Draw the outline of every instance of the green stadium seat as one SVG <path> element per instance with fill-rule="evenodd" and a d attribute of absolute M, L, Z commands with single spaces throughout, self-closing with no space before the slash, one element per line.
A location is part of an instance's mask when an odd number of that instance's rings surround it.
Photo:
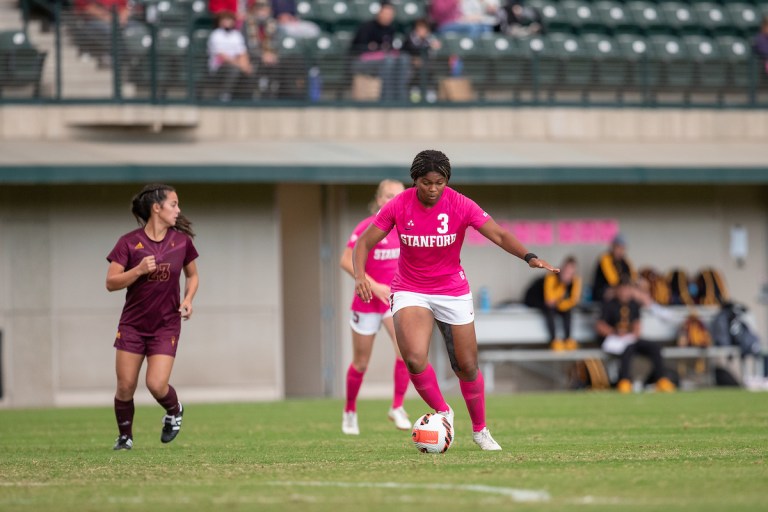
<path fill-rule="evenodd" d="M 678 33 L 701 33 L 703 28 L 697 15 L 690 4 L 677 1 L 664 1 L 660 3 L 659 8 L 667 24 Z"/>
<path fill-rule="evenodd" d="M 501 88 L 518 86 L 530 80 L 529 61 L 525 51 L 521 49 L 519 39 L 498 34 L 494 34 L 480 40 L 483 45 L 483 51 L 489 56 L 493 83 Z"/>
<path fill-rule="evenodd" d="M 724 6 L 713 2 L 697 2 L 691 5 L 697 17 L 700 25 L 712 33 L 723 33 L 735 30 L 735 24 L 731 18 L 730 13 Z"/>
<path fill-rule="evenodd" d="M 410 28 L 416 20 L 426 17 L 426 8 L 424 2 L 420 0 L 401 0 L 393 3 L 396 8 L 396 22 L 403 32 L 407 33 Z"/>
<path fill-rule="evenodd" d="M 443 34 L 440 39 L 442 44 L 436 56 L 442 71 L 435 73 L 439 76 L 444 75 L 450 71 L 446 60 L 453 57 L 461 58 L 462 68 L 461 76 L 469 78 L 473 85 L 482 93 L 491 81 L 491 64 L 490 57 L 487 51 L 487 44 L 463 35 L 455 34 Z"/>
<path fill-rule="evenodd" d="M 14 87 L 33 86 L 33 97 L 40 97 L 42 71 L 46 56 L 46 52 L 40 52 L 29 40 L 23 30 L 0 31 L 0 97 L 5 87 Z"/>
<path fill-rule="evenodd" d="M 754 73 L 757 70 L 751 69 L 755 62 L 751 55 L 752 51 L 748 40 L 739 37 L 731 36 L 717 36 L 715 41 L 724 59 L 728 65 L 728 75 L 730 79 L 729 85 L 733 87 L 746 89 L 750 84 L 750 73 Z"/>
<path fill-rule="evenodd" d="M 648 87 L 652 88 L 657 86 L 660 82 L 661 78 L 661 68 L 659 64 L 654 58 L 653 48 L 649 44 L 647 38 L 632 32 L 621 33 L 616 36 L 616 41 L 622 54 L 629 64 L 627 72 L 627 84 L 630 88 L 641 89 Z"/>
<path fill-rule="evenodd" d="M 631 27 L 634 23 L 626 6 L 622 3 L 615 0 L 598 0 L 593 6 L 602 24 L 610 30 L 615 30 L 626 27 Z"/>
<path fill-rule="evenodd" d="M 336 34 L 321 34 L 318 38 L 306 40 L 309 63 L 310 67 L 318 70 L 325 90 L 330 90 L 338 99 L 348 87 L 350 83 L 349 66 L 349 48 L 351 40 L 347 31 Z"/>
<path fill-rule="evenodd" d="M 607 87 L 620 87 L 627 84 L 630 61 L 626 59 L 618 43 L 613 37 L 604 34 L 592 33 L 582 35 L 582 40 L 586 53 L 594 60 L 595 66 L 595 71 L 594 80 L 597 85 Z"/>
<path fill-rule="evenodd" d="M 664 72 L 664 78 L 663 85 L 669 88 L 690 88 L 693 84 L 695 66 L 686 46 L 683 44 L 682 40 L 675 36 L 657 34 L 649 37 L 649 44 L 654 54 L 654 59 L 662 64 Z"/>
<path fill-rule="evenodd" d="M 630 14 L 636 26 L 640 29 L 646 32 L 652 32 L 667 31 L 669 27 L 660 10 L 656 4 L 648 1 L 639 1 L 636 0 L 627 2 L 626 7 Z"/>
<path fill-rule="evenodd" d="M 188 27 L 196 25 L 200 21 L 206 19 L 210 19 L 210 15 L 208 11 L 206 0 L 151 0 L 144 3 L 149 20 L 155 17 L 154 21 L 163 26 Z"/>
<path fill-rule="evenodd" d="M 604 27 L 597 11 L 594 7 L 591 2 L 584 0 L 563 0 L 560 6 L 571 27 L 577 30 L 583 30 L 588 29 L 595 30 Z"/>
<path fill-rule="evenodd" d="M 318 22 L 320 21 L 318 11 L 314 2 L 307 0 L 302 0 L 297 2 L 296 7 L 297 14 L 301 19 L 309 21 Z"/>
<path fill-rule="evenodd" d="M 314 7 L 317 12 L 316 21 L 326 30 L 330 32 L 341 30 L 355 29 L 359 25 L 363 18 L 360 14 L 356 4 L 341 0 L 316 0 Z M 368 16 L 365 20 L 369 19 L 373 16 Z"/>
<path fill-rule="evenodd" d="M 562 30 L 572 30 L 571 20 L 567 17 L 565 12 L 561 7 L 560 3 L 554 0 L 531 0 L 527 3 L 536 9 L 540 12 L 543 24 L 547 30 L 555 31 Z"/>
<path fill-rule="evenodd" d="M 706 36 L 694 35 L 683 36 L 684 44 L 696 67 L 696 83 L 697 87 L 709 89 L 714 88 L 720 90 L 725 88 L 728 82 L 728 66 L 723 56 L 720 48 L 713 39 Z"/>
<path fill-rule="evenodd" d="M 561 59 L 562 84 L 574 87 L 585 87 L 591 84 L 593 79 L 593 69 L 594 61 L 578 37 L 568 33 L 552 33 L 548 35 L 553 53 Z"/>
<path fill-rule="evenodd" d="M 541 87 L 552 89 L 553 86 L 558 85 L 561 78 L 560 73 L 560 56 L 553 46 L 551 37 L 533 36 L 519 39 L 521 48 L 525 48 L 525 52 L 531 56 L 531 79 Z"/>
<path fill-rule="evenodd" d="M 760 13 L 754 5 L 746 2 L 726 2 L 724 6 L 727 11 L 734 26 L 744 34 L 750 34 L 757 31 L 760 24 Z"/>
<path fill-rule="evenodd" d="M 124 79 L 137 85 L 142 86 L 148 86 L 150 82 L 150 65 L 149 54 L 152 44 L 152 37 L 149 27 L 143 24 L 131 24 L 124 29 L 122 35 L 122 61 L 124 70 Z"/>

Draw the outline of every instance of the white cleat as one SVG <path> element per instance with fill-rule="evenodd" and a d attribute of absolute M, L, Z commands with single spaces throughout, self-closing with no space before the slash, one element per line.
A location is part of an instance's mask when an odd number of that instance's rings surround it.
<path fill-rule="evenodd" d="M 446 418 L 450 424 L 452 429 L 453 429 L 454 423 L 454 413 L 453 409 L 449 406 L 449 409 L 446 411 L 438 411 L 438 413 Z M 455 440 L 455 436 L 454 434 L 454 438 Z"/>
<path fill-rule="evenodd" d="M 393 421 L 397 429 L 402 430 L 412 430 L 412 425 L 404 408 L 402 406 L 397 408 L 390 408 L 388 414 L 388 418 Z"/>
<path fill-rule="evenodd" d="M 494 440 L 489 431 L 487 427 L 479 432 L 473 432 L 473 440 L 482 450 L 487 451 L 501 451 L 502 449 L 498 443 Z"/>
<path fill-rule="evenodd" d="M 342 428 L 342 433 L 349 435 L 359 435 L 360 431 L 359 430 L 357 416 L 356 412 L 352 411 L 343 413 Z"/>

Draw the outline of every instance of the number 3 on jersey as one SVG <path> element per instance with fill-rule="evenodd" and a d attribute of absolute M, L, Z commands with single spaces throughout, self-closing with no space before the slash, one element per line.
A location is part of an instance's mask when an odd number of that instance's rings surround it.
<path fill-rule="evenodd" d="M 448 225 L 449 217 L 446 213 L 442 213 L 437 216 L 437 220 L 441 222 L 440 227 L 437 228 L 437 232 L 441 234 L 444 234 L 448 232 Z"/>

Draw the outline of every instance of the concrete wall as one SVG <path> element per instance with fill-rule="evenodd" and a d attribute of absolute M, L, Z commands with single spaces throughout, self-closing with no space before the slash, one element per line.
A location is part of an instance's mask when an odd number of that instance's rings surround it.
<path fill-rule="evenodd" d="M 129 211 L 130 199 L 138 187 L 133 186 L 95 187 L 0 187 L 0 327 L 4 332 L 4 406 L 31 406 L 57 404 L 109 403 L 114 392 L 114 336 L 124 298 L 124 292 L 107 293 L 104 285 L 107 266 L 105 258 L 120 235 L 137 227 Z M 180 186 L 181 209 L 195 222 L 201 282 L 193 319 L 183 325 L 178 356 L 172 380 L 186 399 L 197 400 L 275 399 L 283 396 L 282 345 L 281 300 L 279 232 L 272 186 L 242 186 L 235 189 L 222 186 Z M 137 401 L 150 401 L 147 391 L 137 392 Z"/>
<path fill-rule="evenodd" d="M 342 395 L 344 374 L 352 356 L 348 309 L 352 299 L 352 280 L 337 267 L 348 234 L 366 213 L 375 186 L 265 185 L 216 186 L 184 185 L 179 187 L 182 210 L 195 222 L 201 282 L 193 320 L 184 324 L 173 381 L 186 400 L 254 400 L 313 395 Z M 129 201 L 137 186 L 0 187 L 0 329 L 4 331 L 3 378 L 5 394 L 1 407 L 110 403 L 114 386 L 114 333 L 123 303 L 123 292 L 108 293 L 104 286 L 107 264 L 104 258 L 120 235 L 136 227 L 129 212 Z M 766 187 L 586 186 L 572 187 L 478 186 L 459 188 L 499 220 L 551 220 L 581 218 L 615 218 L 629 240 L 629 253 L 637 266 L 651 265 L 663 271 L 678 265 L 693 273 L 705 264 L 721 268 L 734 297 L 753 308 L 761 336 L 768 334 L 765 308 L 756 299 L 767 278 L 768 233 Z M 464 245 L 463 264 L 474 290 L 487 285 L 494 302 L 518 298 L 536 273 L 494 246 Z M 389 338 L 380 333 L 360 396 L 390 396 L 394 355 Z M 529 248 L 555 263 L 571 252 L 579 258 L 583 275 L 590 281 L 596 257 L 605 248 L 601 245 L 533 246 Z M 743 268 L 728 256 L 729 230 L 737 222 L 748 229 L 750 252 Z M 500 389 L 530 388 L 529 376 L 500 371 Z M 139 390 L 137 400 L 151 402 L 148 392 Z"/>
<path fill-rule="evenodd" d="M 174 134 L 201 140 L 237 141 L 259 138 L 333 140 L 411 140 L 426 141 L 467 140 L 488 141 L 495 140 L 637 142 L 703 141 L 734 142 L 762 142 L 768 138 L 768 111 L 700 109 L 500 108 L 496 107 L 434 109 L 276 108 L 264 109 L 242 108 L 200 108 L 193 106 L 66 106 L 8 105 L 0 108 L 0 139 L 34 139 L 57 140 L 104 137 L 104 129 L 126 127 L 151 131 L 167 130 Z"/>

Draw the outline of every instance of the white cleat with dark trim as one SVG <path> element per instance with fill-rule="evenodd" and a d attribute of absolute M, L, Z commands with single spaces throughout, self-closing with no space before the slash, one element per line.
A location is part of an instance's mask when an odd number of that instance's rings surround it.
<path fill-rule="evenodd" d="M 357 414 L 353 410 L 348 412 L 343 412 L 342 429 L 342 433 L 349 435 L 359 435 L 360 433 L 358 425 Z"/>
<path fill-rule="evenodd" d="M 413 426 L 409 419 L 407 414 L 402 406 L 395 408 L 390 408 L 388 414 L 388 418 L 393 421 L 397 429 L 402 430 L 411 430 Z"/>
<path fill-rule="evenodd" d="M 494 440 L 489 431 L 487 427 L 479 432 L 473 432 L 473 440 L 482 450 L 487 451 L 501 451 L 502 449 L 498 443 Z"/>

